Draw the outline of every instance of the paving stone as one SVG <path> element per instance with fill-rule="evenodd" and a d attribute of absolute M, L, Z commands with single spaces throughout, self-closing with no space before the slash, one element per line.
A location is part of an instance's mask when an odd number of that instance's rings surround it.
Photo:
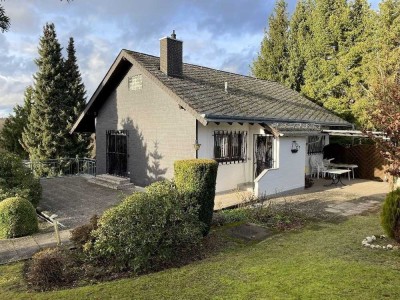
<path fill-rule="evenodd" d="M 5 264 L 9 262 L 14 261 L 18 259 L 18 254 L 10 240 L 1 240 L 0 243 L 0 264 Z"/>
<path fill-rule="evenodd" d="M 342 211 L 338 209 L 334 208 L 325 208 L 325 211 L 333 213 L 342 213 Z"/>
<path fill-rule="evenodd" d="M 19 258 L 22 259 L 30 258 L 36 252 L 41 249 L 34 239 L 30 236 L 31 237 L 28 237 L 13 239 L 12 242 L 17 253 Z"/>

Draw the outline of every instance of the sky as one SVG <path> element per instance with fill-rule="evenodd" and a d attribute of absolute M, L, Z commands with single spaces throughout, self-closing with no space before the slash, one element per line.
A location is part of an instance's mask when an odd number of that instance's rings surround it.
<path fill-rule="evenodd" d="M 205 66 L 246 75 L 250 75 L 250 65 L 259 52 L 268 17 L 273 11 L 275 0 L 95 0 L 74 0 L 70 2 L 55 0 L 6 0 L 1 2 L 11 20 L 11 27 L 8 32 L 0 33 L 0 117 L 8 116 L 16 104 L 23 104 L 24 89 L 33 83 L 33 75 L 37 70 L 34 60 L 38 57 L 37 47 L 46 22 L 54 23 L 59 41 L 65 51 L 70 36 L 74 38 L 78 62 L 89 100 L 121 49 L 127 49 L 159 56 L 159 39 L 171 34 L 172 30 L 176 30 L 177 38 L 183 41 L 184 62 Z M 295 9 L 296 0 L 287 0 L 289 12 Z M 377 8 L 378 0 L 370 0 L 372 7 Z"/>

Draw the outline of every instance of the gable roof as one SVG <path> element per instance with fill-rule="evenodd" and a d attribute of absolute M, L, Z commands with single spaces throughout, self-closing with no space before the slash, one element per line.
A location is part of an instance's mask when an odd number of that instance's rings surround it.
<path fill-rule="evenodd" d="M 261 123 L 269 124 L 278 122 L 293 123 L 314 123 L 326 126 L 340 126 L 351 127 L 351 124 L 290 89 L 279 83 L 255 78 L 185 63 L 183 65 L 183 77 L 176 77 L 168 76 L 159 69 L 160 63 L 159 57 L 127 50 L 122 50 L 92 97 L 84 111 L 75 124 L 71 132 L 75 131 L 94 131 L 94 118 L 98 110 L 111 92 L 127 73 L 133 64 L 139 68 L 176 100 L 178 104 L 194 115 L 198 121 L 205 125 L 209 122 L 238 122 Z M 227 81 L 227 91 L 224 89 Z"/>

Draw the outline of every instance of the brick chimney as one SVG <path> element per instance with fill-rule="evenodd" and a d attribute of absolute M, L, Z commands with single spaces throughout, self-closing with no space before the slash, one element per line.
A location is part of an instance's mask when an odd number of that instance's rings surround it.
<path fill-rule="evenodd" d="M 169 76 L 182 77 L 183 75 L 182 66 L 183 68 L 183 55 L 182 46 L 183 42 L 181 40 L 177 40 L 176 37 L 175 30 L 173 30 L 171 37 L 167 37 L 160 39 L 160 70 Z"/>

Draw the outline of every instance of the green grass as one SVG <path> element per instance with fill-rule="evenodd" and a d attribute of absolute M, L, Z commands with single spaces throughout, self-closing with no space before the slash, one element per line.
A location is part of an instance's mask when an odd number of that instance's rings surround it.
<path fill-rule="evenodd" d="M 176 299 L 383 299 L 400 299 L 400 252 L 367 249 L 361 247 L 361 240 L 367 235 L 383 233 L 377 215 L 354 217 L 340 224 L 323 224 L 310 226 L 303 230 L 276 235 L 258 244 L 235 248 L 208 259 L 178 269 L 174 269 L 130 279 L 125 279 L 78 288 L 44 293 L 28 293 L 21 277 L 23 264 L 19 263 L 0 267 L 0 294 L 2 299 Z"/>

